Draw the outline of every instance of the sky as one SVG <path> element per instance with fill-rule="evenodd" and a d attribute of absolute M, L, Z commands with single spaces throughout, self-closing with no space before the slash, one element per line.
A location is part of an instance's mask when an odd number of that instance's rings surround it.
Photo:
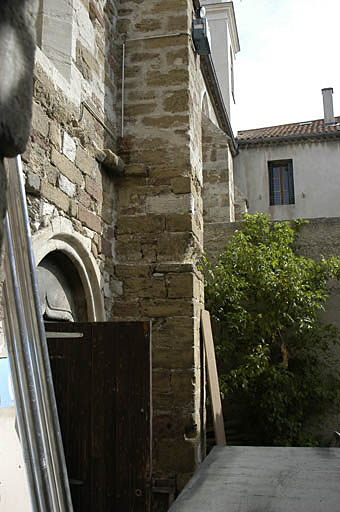
<path fill-rule="evenodd" d="M 334 87 L 334 115 L 340 115 L 340 0 L 234 0 L 235 11 L 241 50 L 236 56 L 235 71 L 236 110 L 233 121 L 236 130 L 247 129 L 323 118 L 322 88 Z"/>

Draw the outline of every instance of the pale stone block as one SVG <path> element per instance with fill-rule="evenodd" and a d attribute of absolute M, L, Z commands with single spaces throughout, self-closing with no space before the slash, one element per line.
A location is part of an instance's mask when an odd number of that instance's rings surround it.
<path fill-rule="evenodd" d="M 113 279 L 112 278 L 110 285 L 113 297 L 118 297 L 123 295 L 123 283 L 120 281 Z"/>
<path fill-rule="evenodd" d="M 58 70 L 65 78 L 70 79 L 71 69 L 72 34 L 72 24 L 70 21 L 70 13 L 68 17 L 60 18 L 43 15 L 42 20 L 42 25 L 41 48 L 45 54 L 49 57 Z M 60 2 L 55 2 L 53 3 L 57 4 Z"/>
<path fill-rule="evenodd" d="M 103 291 L 104 296 L 107 297 L 111 297 L 110 288 L 109 283 L 105 283 L 102 289 Z"/>
<path fill-rule="evenodd" d="M 66 132 L 64 132 L 63 135 L 63 153 L 67 158 L 73 162 L 75 162 L 76 154 L 76 144 L 73 138 Z"/>
<path fill-rule="evenodd" d="M 59 208 L 67 212 L 69 208 L 69 197 L 59 189 L 50 185 L 50 184 L 46 182 L 42 182 L 41 187 L 41 193 L 46 199 L 54 204 Z"/>
<path fill-rule="evenodd" d="M 76 192 L 76 185 L 69 180 L 64 176 L 61 173 L 59 176 L 59 186 L 60 190 L 70 197 L 74 197 Z"/>
<path fill-rule="evenodd" d="M 87 238 L 91 239 L 92 240 L 93 240 L 95 233 L 95 232 L 85 227 L 82 229 L 84 230 L 84 234 L 86 234 Z"/>
<path fill-rule="evenodd" d="M 56 148 L 59 152 L 61 149 L 61 141 L 60 128 L 57 122 L 53 121 L 50 124 L 49 133 L 49 137 L 51 142 Z"/>
<path fill-rule="evenodd" d="M 34 195 L 38 195 L 40 191 L 40 185 L 41 183 L 40 178 L 37 174 L 30 172 L 28 172 L 25 186 L 27 192 Z"/>
<path fill-rule="evenodd" d="M 75 50 L 75 45 L 76 39 L 80 39 L 83 45 L 87 47 L 89 51 L 94 52 L 95 42 L 95 32 L 92 23 L 90 19 L 88 10 L 84 8 L 81 1 L 77 0 L 75 2 L 75 9 L 77 10 L 77 14 L 75 27 L 74 34 L 73 47 Z M 75 53 L 72 57 L 75 58 Z"/>
<path fill-rule="evenodd" d="M 49 120 L 47 116 L 44 112 L 41 106 L 34 102 L 33 101 L 32 120 L 32 127 L 38 131 L 43 137 L 47 137 L 49 130 Z"/>
<path fill-rule="evenodd" d="M 173 194 L 163 194 L 163 195 L 147 197 L 146 200 L 146 204 L 147 212 L 150 213 L 158 214 L 166 212 L 169 213 L 173 212 L 180 213 L 189 213 L 191 211 L 191 207 L 190 194 L 183 194 L 179 195 Z"/>
<path fill-rule="evenodd" d="M 56 211 L 56 209 L 54 205 L 50 203 L 43 201 L 41 205 L 41 214 L 43 217 L 46 216 L 52 216 Z"/>
<path fill-rule="evenodd" d="M 72 221 L 64 217 L 59 216 L 55 218 L 54 218 L 52 222 L 52 230 L 55 232 L 62 233 L 73 234 L 74 229 L 73 231 Z"/>
<path fill-rule="evenodd" d="M 43 11 L 46 15 L 54 17 L 62 18 L 69 17 L 72 12 L 73 6 L 73 0 L 58 0 L 58 3 L 54 0 L 44 0 L 43 5 Z"/>

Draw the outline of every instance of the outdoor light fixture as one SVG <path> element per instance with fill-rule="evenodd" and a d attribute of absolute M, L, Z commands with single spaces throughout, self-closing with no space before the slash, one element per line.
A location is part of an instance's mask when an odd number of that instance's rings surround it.
<path fill-rule="evenodd" d="M 205 9 L 203 6 L 200 10 L 200 18 L 193 20 L 192 29 L 192 33 L 193 41 L 195 48 L 196 52 L 200 55 L 208 55 L 211 53 L 210 44 L 210 36 L 208 24 L 205 15 Z"/>
<path fill-rule="evenodd" d="M 206 9 L 205 7 L 201 7 L 200 9 L 200 13 L 199 11 L 200 18 L 205 18 L 206 16 Z"/>

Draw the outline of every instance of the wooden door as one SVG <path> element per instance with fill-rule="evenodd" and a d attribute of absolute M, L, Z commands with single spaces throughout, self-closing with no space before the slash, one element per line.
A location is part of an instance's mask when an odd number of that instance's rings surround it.
<path fill-rule="evenodd" d="M 151 481 L 151 365 L 150 328 L 149 323 L 138 322 L 120 323 L 49 323 L 45 324 L 59 416 L 70 483 L 75 512 L 95 511 L 100 512 L 146 512 L 150 511 Z"/>

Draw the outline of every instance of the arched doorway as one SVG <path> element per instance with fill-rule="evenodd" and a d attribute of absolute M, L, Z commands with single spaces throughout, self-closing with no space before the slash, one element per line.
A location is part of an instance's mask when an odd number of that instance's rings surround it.
<path fill-rule="evenodd" d="M 69 258 L 61 251 L 51 251 L 39 264 L 37 268 L 37 275 L 42 314 L 45 321 L 63 321 L 84 322 L 88 320 L 88 314 L 85 293 L 77 270 Z"/>
<path fill-rule="evenodd" d="M 97 262 L 91 252 L 91 241 L 74 230 L 71 222 L 67 219 L 59 218 L 53 220 L 52 225 L 37 232 L 33 237 L 33 248 L 35 260 L 37 267 L 40 292 L 43 310 L 43 314 L 47 320 L 68 321 L 77 321 L 84 322 L 105 321 L 103 298 L 101 287 L 101 275 Z M 51 293 L 47 289 L 47 298 L 51 307 L 50 301 L 55 303 L 53 308 L 46 308 L 46 286 L 43 282 L 48 280 L 52 283 L 55 290 L 59 288 L 59 294 L 52 299 Z M 61 309 L 57 306 L 63 305 Z"/>
<path fill-rule="evenodd" d="M 77 233 L 67 219 L 53 219 L 51 226 L 35 234 L 33 241 L 42 311 L 44 319 L 56 399 L 72 496 L 74 512 L 93 510 L 100 512 L 119 510 L 130 512 L 138 510 L 149 511 L 151 495 L 151 347 L 150 324 L 143 322 L 117 323 L 105 322 L 101 285 L 101 276 L 97 262 L 93 256 L 89 239 Z"/>

